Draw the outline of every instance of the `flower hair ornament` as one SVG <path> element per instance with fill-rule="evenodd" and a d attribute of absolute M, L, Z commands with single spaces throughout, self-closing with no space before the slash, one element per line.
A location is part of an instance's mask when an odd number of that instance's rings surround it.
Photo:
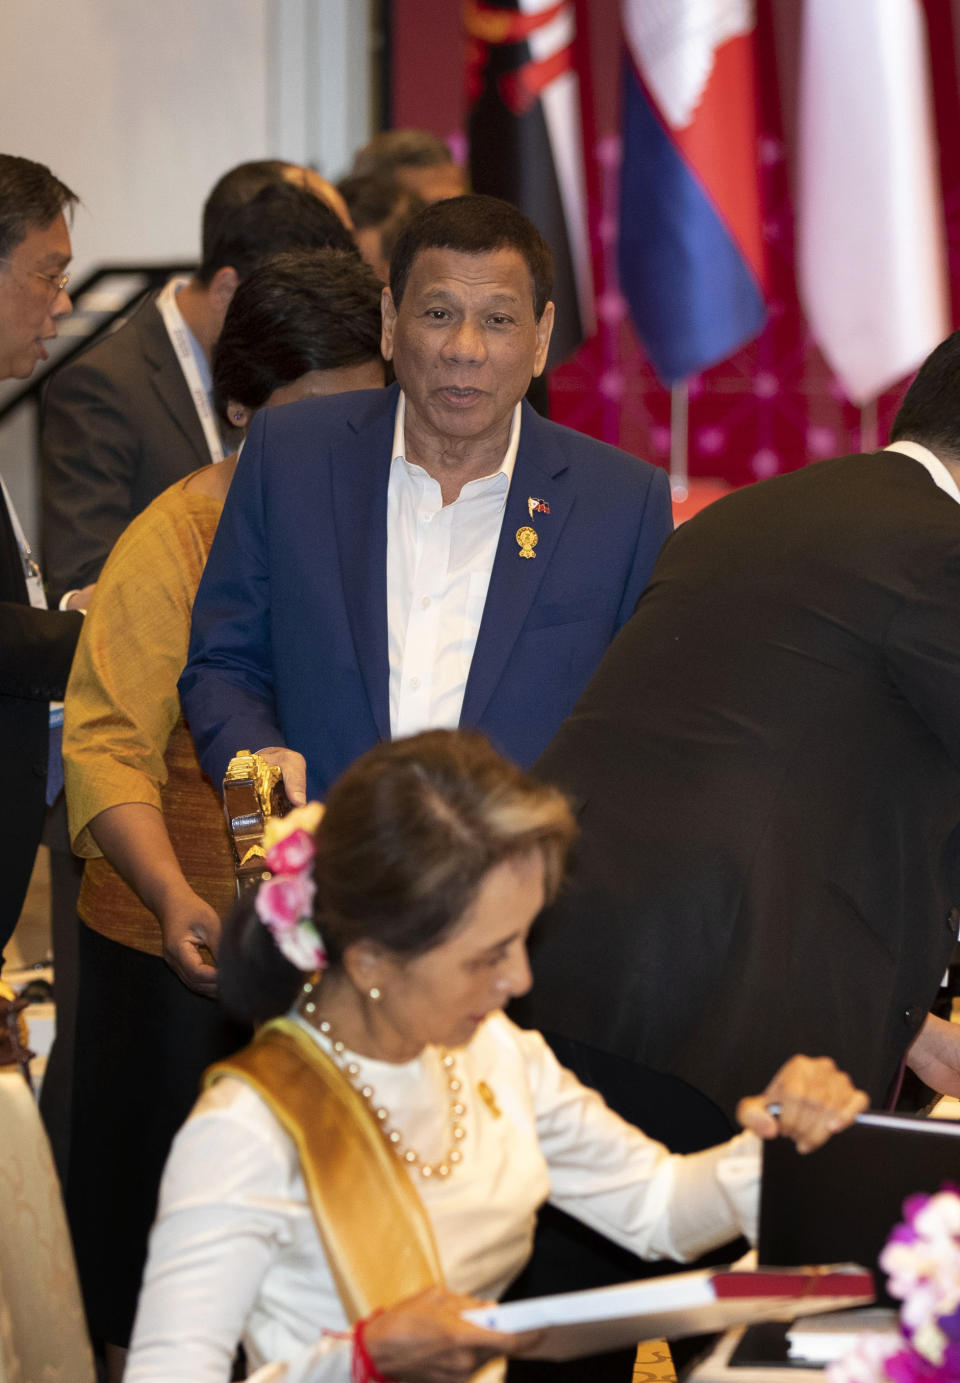
<path fill-rule="evenodd" d="M 267 818 L 264 832 L 265 864 L 269 873 L 258 886 L 254 906 L 257 915 L 268 929 L 282 955 L 300 971 L 311 972 L 328 968 L 327 954 L 313 917 L 315 890 L 313 867 L 316 852 L 315 833 L 324 812 L 322 803 L 312 802 L 292 810 L 284 816 Z"/>

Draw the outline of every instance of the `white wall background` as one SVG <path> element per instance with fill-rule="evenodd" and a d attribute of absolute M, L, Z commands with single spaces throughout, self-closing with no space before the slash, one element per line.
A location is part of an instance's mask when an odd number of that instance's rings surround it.
<path fill-rule="evenodd" d="M 197 255 L 200 208 L 207 191 L 222 171 L 243 159 L 268 156 L 268 0 L 5 0 L 0 7 L 0 127 L 3 150 L 47 162 L 83 199 L 74 223 L 75 271 L 106 259 L 163 259 Z"/>
<path fill-rule="evenodd" d="M 327 176 L 339 176 L 370 132 L 369 0 L 0 0 L 0 149 L 47 163 L 82 199 L 73 227 L 75 278 L 102 261 L 190 260 L 198 255 L 200 210 L 208 190 L 223 171 L 243 160 L 275 156 L 314 162 Z M 29 428 L 23 422 L 0 431 L 0 465 L 31 538 L 36 532 L 34 465 Z"/>

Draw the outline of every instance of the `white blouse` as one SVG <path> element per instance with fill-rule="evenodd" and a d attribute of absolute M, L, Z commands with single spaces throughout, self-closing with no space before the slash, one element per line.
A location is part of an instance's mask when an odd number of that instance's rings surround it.
<path fill-rule="evenodd" d="M 708 1152 L 678 1157 L 622 1120 L 559 1064 L 539 1034 L 519 1029 L 500 1012 L 484 1021 L 469 1044 L 455 1053 L 466 1109 L 462 1161 L 445 1180 L 415 1178 L 432 1225 L 448 1287 L 484 1299 L 498 1297 L 529 1259 L 537 1210 L 546 1199 L 642 1257 L 688 1260 L 743 1233 L 755 1238 L 760 1143 L 748 1132 Z M 314 1225 L 294 1146 L 254 1091 L 239 1079 L 225 1078 L 202 1095 L 174 1144 L 165 1170 L 124 1383 L 226 1383 L 237 1341 L 242 1339 L 258 1383 L 350 1383 L 350 1340 L 322 1333 L 350 1331 Z M 348 1054 L 404 1139 L 426 1161 L 440 1161 L 450 1144 L 446 1079 L 437 1050 L 429 1047 L 413 1062 L 397 1065 Z M 503 1377 L 502 1360 L 481 1371 L 485 1383 Z M 493 1093 L 493 1110 L 476 1092 L 483 1081 Z M 327 1041 L 304 1024 L 322 1047 Z"/>

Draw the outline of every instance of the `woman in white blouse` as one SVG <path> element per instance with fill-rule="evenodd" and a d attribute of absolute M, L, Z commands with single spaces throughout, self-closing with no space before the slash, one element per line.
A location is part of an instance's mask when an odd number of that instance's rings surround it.
<path fill-rule="evenodd" d="M 499 1296 L 529 1256 L 537 1208 L 547 1199 L 645 1258 L 689 1259 L 755 1228 L 760 1137 L 787 1135 L 806 1151 L 849 1122 L 867 1101 L 829 1061 L 794 1057 L 757 1099 L 743 1101 L 738 1114 L 748 1131 L 708 1153 L 677 1157 L 624 1122 L 558 1064 L 538 1034 L 516 1029 L 501 1008 L 531 983 L 525 945 L 530 925 L 557 886 L 574 825 L 563 796 L 508 765 L 477 735 L 439 731 L 378 746 L 355 764 L 332 789 L 324 816 L 316 806 L 283 821 L 288 834 L 267 853 L 272 876 L 228 925 L 219 956 L 222 997 L 245 1020 L 273 1019 L 243 1055 L 211 1071 L 206 1089 L 173 1147 L 164 1178 L 125 1379 L 226 1383 L 239 1340 L 257 1383 L 347 1383 L 351 1380 L 401 1379 L 421 1383 L 503 1378 L 503 1355 L 522 1351 L 530 1338 L 491 1333 L 460 1318 L 465 1306 Z M 603 939 L 585 935 L 583 964 Z"/>

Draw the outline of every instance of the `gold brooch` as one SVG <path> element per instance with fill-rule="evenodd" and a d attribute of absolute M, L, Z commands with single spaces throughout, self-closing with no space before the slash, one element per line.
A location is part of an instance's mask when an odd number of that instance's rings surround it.
<path fill-rule="evenodd" d="M 516 531 L 516 540 L 520 548 L 519 557 L 531 559 L 536 557 L 534 550 L 539 540 L 537 532 L 531 527 L 523 526 Z"/>
<path fill-rule="evenodd" d="M 501 1111 L 497 1103 L 494 1095 L 490 1087 L 485 1081 L 482 1080 L 477 1083 L 477 1091 L 481 1099 L 490 1111 L 493 1117 L 497 1118 L 501 1117 Z"/>

